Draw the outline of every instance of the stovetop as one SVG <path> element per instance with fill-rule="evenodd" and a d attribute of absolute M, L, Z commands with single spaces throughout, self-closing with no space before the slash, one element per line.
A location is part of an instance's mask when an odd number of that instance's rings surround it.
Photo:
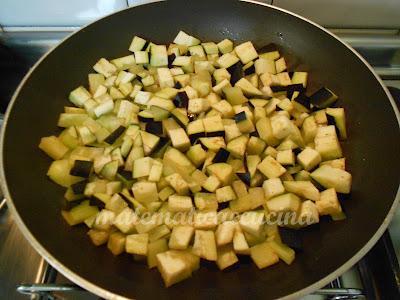
<path fill-rule="evenodd" d="M 4 201 L 0 203 L 0 299 L 27 299 L 32 296 L 31 291 L 39 292 L 32 298 L 41 299 L 98 299 L 98 297 L 77 287 L 50 266 L 46 262 L 29 244 L 22 235 L 13 221 Z M 400 209 L 387 231 L 372 250 L 354 267 L 325 288 L 304 299 L 400 299 L 400 275 L 398 261 L 400 257 Z M 42 54 L 55 45 L 75 28 L 58 28 L 54 30 L 33 30 L 28 28 L 14 32 L 0 33 L 0 88 L 0 113 L 4 111 L 17 85 L 27 71 Z M 400 88 L 400 36 L 391 36 L 374 33 L 365 35 L 348 31 L 339 30 L 335 32 L 360 52 L 372 65 L 388 86 Z M 395 95 L 400 103 L 400 90 L 391 89 Z M 47 293 L 50 289 L 54 293 Z"/>

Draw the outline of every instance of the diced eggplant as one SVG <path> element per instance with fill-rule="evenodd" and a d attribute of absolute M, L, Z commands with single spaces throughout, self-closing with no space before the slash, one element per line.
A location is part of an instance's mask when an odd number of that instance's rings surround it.
<path fill-rule="evenodd" d="M 123 134 L 126 128 L 125 127 L 121 125 L 110 134 L 104 141 L 105 142 L 111 145 L 112 144 Z"/>
<path fill-rule="evenodd" d="M 243 67 L 243 71 L 245 76 L 250 75 L 255 73 L 255 66 L 253 62 L 252 61 L 250 62 L 244 66 Z"/>
<path fill-rule="evenodd" d="M 161 158 L 165 152 L 168 147 L 171 143 L 170 139 L 165 137 L 160 137 L 159 141 L 156 146 L 153 150 L 152 155 L 152 157 L 157 158 Z"/>
<path fill-rule="evenodd" d="M 132 174 L 132 172 L 124 170 L 125 169 L 119 169 L 117 175 L 121 176 L 120 177 L 120 178 L 124 178 L 125 180 L 130 181 L 133 179 Z"/>
<path fill-rule="evenodd" d="M 249 172 L 245 172 L 247 173 L 236 173 L 237 177 L 243 182 L 247 185 L 250 186 L 251 182 L 251 176 Z"/>
<path fill-rule="evenodd" d="M 186 152 L 186 156 L 191 160 L 196 167 L 200 167 L 202 165 L 206 158 L 206 152 L 199 143 L 198 145 L 191 146 L 189 150 Z"/>
<path fill-rule="evenodd" d="M 243 43 L 235 47 L 235 51 L 238 56 L 243 64 L 246 64 L 251 61 L 257 58 L 258 56 L 258 54 L 252 43 L 253 42 L 248 41 L 248 42 Z"/>
<path fill-rule="evenodd" d="M 63 201 L 61 205 L 61 209 L 64 210 L 68 211 L 81 204 L 84 201 L 81 199 L 73 200 L 69 200 L 63 199 Z"/>
<path fill-rule="evenodd" d="M 105 208 L 106 203 L 111 197 L 107 195 L 98 193 L 100 194 L 95 194 L 90 198 L 89 202 L 91 206 L 95 206 L 99 208 L 100 210 Z"/>
<path fill-rule="evenodd" d="M 209 117 L 203 119 L 203 124 L 206 134 L 207 137 L 215 137 L 224 136 L 225 134 L 224 126 L 220 115 Z"/>
<path fill-rule="evenodd" d="M 338 98 L 331 90 L 325 87 L 323 87 L 310 96 L 310 101 L 314 108 L 319 109 L 327 108 L 328 107 L 335 103 Z"/>
<path fill-rule="evenodd" d="M 170 112 L 162 108 L 155 106 L 151 106 L 150 109 L 150 111 L 145 111 L 149 113 L 144 115 L 140 112 L 138 115 L 138 119 L 144 123 L 153 121 L 153 120 L 157 122 L 157 121 L 161 121 L 168 118 L 170 114 Z"/>
<path fill-rule="evenodd" d="M 247 117 L 245 111 L 243 111 L 239 113 L 234 116 L 234 119 L 236 123 L 238 123 L 247 119 Z"/>
<path fill-rule="evenodd" d="M 303 92 L 304 90 L 304 86 L 301 84 L 288 84 L 290 85 L 282 86 L 283 85 L 275 86 L 271 86 L 272 91 L 275 93 L 283 92 L 287 92 L 287 97 L 290 98 L 291 98 L 294 92 Z"/>
<path fill-rule="evenodd" d="M 153 134 L 149 133 L 145 131 L 140 131 L 140 135 L 142 140 L 144 153 L 146 155 L 148 155 L 154 150 L 158 143 L 160 139 L 161 138 Z"/>
<path fill-rule="evenodd" d="M 328 125 L 333 125 L 337 128 L 337 133 L 342 140 L 346 139 L 347 137 L 346 127 L 345 118 L 345 112 L 343 108 L 326 108 L 326 113 L 328 121 Z"/>
<path fill-rule="evenodd" d="M 230 141 L 227 145 L 227 149 L 234 157 L 241 158 L 244 156 L 247 144 L 249 138 L 245 135 L 242 135 Z"/>
<path fill-rule="evenodd" d="M 220 148 L 225 148 L 226 146 L 225 142 L 223 137 L 220 137 L 216 136 L 218 137 L 213 137 L 199 138 L 200 141 L 203 146 L 207 148 L 206 149 L 217 152 Z"/>
<path fill-rule="evenodd" d="M 156 135 L 159 136 L 163 135 L 163 129 L 162 122 L 158 122 L 152 121 L 154 122 L 150 122 L 146 123 L 145 128 L 146 132 L 148 132 Z"/>
<path fill-rule="evenodd" d="M 212 161 L 212 163 L 223 163 L 227 161 L 230 154 L 230 152 L 223 148 L 220 148 L 214 157 Z"/>
<path fill-rule="evenodd" d="M 104 165 L 100 173 L 103 177 L 109 180 L 113 180 L 115 177 L 117 173 L 118 169 L 118 161 L 116 160 L 114 160 Z"/>
<path fill-rule="evenodd" d="M 175 97 L 173 101 L 174 105 L 179 108 L 188 108 L 189 98 L 186 92 L 184 91 L 180 92 L 178 92 L 178 93 Z"/>
<path fill-rule="evenodd" d="M 174 88 L 179 89 L 181 89 L 183 87 L 181 83 L 178 81 L 177 81 L 174 86 Z M 175 104 L 174 102 L 175 106 L 179 107 Z"/>
<path fill-rule="evenodd" d="M 177 56 L 173 53 L 169 55 L 168 56 L 168 68 L 172 68 L 173 67 L 173 63 L 176 57 Z"/>
<path fill-rule="evenodd" d="M 186 128 L 189 122 L 189 120 L 186 114 L 182 113 L 182 111 L 178 108 L 176 108 L 171 111 L 171 115 L 172 117 L 181 127 Z"/>
<path fill-rule="evenodd" d="M 296 109 L 302 112 L 307 112 L 309 111 L 311 107 L 310 102 L 310 98 L 308 97 L 303 93 L 299 93 L 299 95 L 293 100 L 296 104 L 295 105 Z"/>
<path fill-rule="evenodd" d="M 189 136 L 191 143 L 193 144 L 198 138 L 205 137 L 205 132 L 203 122 L 200 118 L 199 120 L 195 120 L 189 123 L 187 126 L 186 130 Z"/>
<path fill-rule="evenodd" d="M 71 185 L 72 192 L 76 195 L 82 195 L 84 193 L 86 185 L 89 182 L 86 180 L 82 180 L 84 181 L 81 181 Z"/>
<path fill-rule="evenodd" d="M 227 68 L 227 71 L 231 74 L 230 81 L 230 82 L 232 86 L 238 81 L 242 78 L 244 77 L 243 66 L 242 62 L 240 61 L 237 62 L 237 63 Z"/>
<path fill-rule="evenodd" d="M 269 43 L 269 44 L 263 46 L 257 49 L 258 52 L 261 53 L 269 53 L 277 51 L 279 51 L 277 45 L 273 43 Z M 279 56 L 278 57 L 279 59 Z"/>
<path fill-rule="evenodd" d="M 339 193 L 343 193 L 348 194 L 351 190 L 352 178 L 351 174 L 344 170 L 334 168 L 328 165 L 323 165 L 311 173 L 311 177 L 319 183 L 326 188 L 333 188 Z"/>
<path fill-rule="evenodd" d="M 90 176 L 93 166 L 93 162 L 91 161 L 80 160 L 76 160 L 75 159 L 74 164 L 70 171 L 70 175 L 82 177 L 87 178 Z"/>

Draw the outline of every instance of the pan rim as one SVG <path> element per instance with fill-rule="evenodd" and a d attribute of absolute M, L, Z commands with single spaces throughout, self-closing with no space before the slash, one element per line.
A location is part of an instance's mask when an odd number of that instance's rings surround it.
<path fill-rule="evenodd" d="M 21 90 L 30 76 L 41 63 L 43 61 L 64 42 L 87 27 L 108 17 L 126 10 L 133 9 L 138 6 L 159 2 L 163 2 L 165 0 L 151 0 L 146 3 L 128 7 L 118 11 L 111 13 L 84 26 L 67 36 L 57 45 L 41 57 L 27 73 L 16 89 L 7 108 L 5 115 L 0 137 L 0 185 L 14 220 L 18 227 L 25 237 L 40 255 L 44 257 L 48 263 L 54 267 L 70 280 L 75 283 L 91 292 L 107 299 L 113 299 L 118 300 L 135 298 L 129 298 L 116 294 L 96 285 L 77 274 L 61 263 L 51 254 L 44 247 L 32 234 L 20 216 L 10 196 L 4 170 L 4 141 L 9 117 L 15 102 Z M 359 261 L 375 244 L 387 228 L 395 213 L 400 200 L 400 186 L 399 186 L 392 205 L 387 215 L 381 225 L 367 243 L 347 261 L 337 269 L 318 281 L 300 290 L 294 292 L 281 298 L 286 300 L 299 298 L 323 287 L 349 269 Z M 318 28 L 335 39 L 353 53 L 369 70 L 373 75 L 385 93 L 391 105 L 396 117 L 399 128 L 400 130 L 400 114 L 396 104 L 393 98 L 381 79 L 365 59 L 349 45 L 334 34 L 318 24 L 308 19 L 297 14 L 281 8 L 254 0 L 239 0 L 242 2 L 264 6 L 273 9 L 300 19 Z"/>

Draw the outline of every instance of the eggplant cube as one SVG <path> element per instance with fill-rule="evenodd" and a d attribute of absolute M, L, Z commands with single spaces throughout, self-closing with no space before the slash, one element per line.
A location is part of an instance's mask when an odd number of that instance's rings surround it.
<path fill-rule="evenodd" d="M 279 139 L 283 139 L 287 137 L 292 131 L 293 126 L 294 126 L 288 118 L 282 115 L 276 115 L 271 118 L 271 125 L 273 134 L 275 138 Z"/>
<path fill-rule="evenodd" d="M 298 220 L 306 224 L 301 224 L 299 225 L 308 226 L 319 222 L 319 217 L 318 204 L 316 204 L 310 200 L 307 200 L 302 203 L 298 218 Z M 321 207 L 321 211 L 324 211 L 324 208 Z"/>
<path fill-rule="evenodd" d="M 267 203 L 267 207 L 270 212 L 274 212 L 278 213 L 285 212 L 296 212 L 299 210 L 301 203 L 300 198 L 296 196 L 297 195 L 291 193 L 287 193 L 273 198 L 268 200 Z"/>
<path fill-rule="evenodd" d="M 249 140 L 248 136 L 244 135 L 243 135 L 231 140 L 227 145 L 227 149 L 231 154 L 233 156 L 239 158 L 243 158 L 244 155 L 246 150 L 248 140 Z"/>
<path fill-rule="evenodd" d="M 202 148 L 200 144 L 196 144 L 196 145 L 190 147 L 188 151 L 186 152 L 186 156 L 191 160 L 193 164 L 197 167 L 201 166 L 205 160 L 206 158 L 206 151 Z"/>
<path fill-rule="evenodd" d="M 226 163 L 217 163 L 210 165 L 207 167 L 207 171 L 211 174 L 216 176 L 222 183 L 224 185 L 225 185 L 229 184 L 232 179 L 233 175 L 233 170 L 232 166 Z"/>
<path fill-rule="evenodd" d="M 107 202 L 105 206 L 105 208 L 116 213 L 117 214 L 124 210 L 128 205 L 127 204 L 122 198 L 119 194 L 114 194 Z"/>
<path fill-rule="evenodd" d="M 178 250 L 182 250 L 187 249 L 188 246 L 194 234 L 194 228 L 191 226 L 187 226 L 181 225 L 183 226 L 175 226 L 172 230 L 171 236 L 169 240 L 169 248 Z"/>
<path fill-rule="evenodd" d="M 240 218 L 239 223 L 242 230 L 255 236 L 260 236 L 262 233 L 264 226 L 264 211 L 250 211 L 243 213 Z"/>
<path fill-rule="evenodd" d="M 320 197 L 320 194 L 317 188 L 315 187 L 311 181 L 285 181 L 284 184 L 286 191 L 296 194 L 301 197 L 315 201 L 319 201 Z"/>
<path fill-rule="evenodd" d="M 341 212 L 342 210 L 339 200 L 338 200 L 336 192 L 334 188 L 330 188 L 320 193 L 320 200 L 315 203 L 319 214 L 322 215 L 336 214 Z"/>
<path fill-rule="evenodd" d="M 319 152 L 311 148 L 305 148 L 302 152 L 298 154 L 297 159 L 298 161 L 303 167 L 306 171 L 310 170 L 317 166 L 321 161 L 321 156 Z"/>
<path fill-rule="evenodd" d="M 279 59 L 275 61 L 276 72 L 279 73 L 280 73 L 286 70 L 287 67 L 286 64 L 284 57 L 283 57 L 279 58 Z"/>
<path fill-rule="evenodd" d="M 201 193 L 199 192 L 194 195 L 194 201 L 197 209 L 201 210 L 212 211 L 216 211 L 218 208 L 218 204 L 215 193 Z"/>
<path fill-rule="evenodd" d="M 276 74 L 276 71 L 275 64 L 274 60 L 267 59 L 263 58 L 259 58 L 254 62 L 255 70 L 256 74 L 259 75 L 266 73 L 272 74 Z"/>
<path fill-rule="evenodd" d="M 322 160 L 329 160 L 338 158 L 342 157 L 342 151 L 336 133 L 335 127 L 332 125 L 329 126 L 319 127 L 316 135 L 314 140 L 315 142 L 315 149 L 320 153 Z"/>
<path fill-rule="evenodd" d="M 147 233 L 143 233 L 141 234 L 134 234 L 126 236 L 126 242 L 125 249 L 127 253 L 141 255 L 147 255 L 148 247 L 148 235 Z"/>
<path fill-rule="evenodd" d="M 267 200 L 276 196 L 278 196 L 284 193 L 285 191 L 285 189 L 280 178 L 270 178 L 272 179 L 265 180 L 263 184 L 264 193 Z"/>
<path fill-rule="evenodd" d="M 180 195 L 187 195 L 189 192 L 189 188 L 188 184 L 179 173 L 174 173 L 166 177 L 165 178 L 165 179 L 172 188 Z"/>
<path fill-rule="evenodd" d="M 162 253 L 168 251 L 168 245 L 167 240 L 163 238 L 164 239 L 159 239 L 148 244 L 148 246 L 147 263 L 149 268 L 152 268 L 157 266 L 157 254 Z"/>
<path fill-rule="evenodd" d="M 192 270 L 190 264 L 184 255 L 180 255 L 175 251 L 168 251 L 156 254 L 158 272 L 159 271 L 163 279 L 166 287 L 168 287 L 174 284 L 187 278 L 191 276 Z"/>
<path fill-rule="evenodd" d="M 128 234 L 133 232 L 138 221 L 138 217 L 134 211 L 128 207 L 127 207 L 119 213 L 116 217 L 113 223 L 114 226 L 124 234 Z"/>
<path fill-rule="evenodd" d="M 219 224 L 217 229 L 215 233 L 216 243 L 218 247 L 224 245 L 232 243 L 237 224 L 235 222 L 231 221 L 226 221 L 220 224 Z"/>
<path fill-rule="evenodd" d="M 169 131 L 169 135 L 171 139 L 172 145 L 179 150 L 183 151 L 187 150 L 190 146 L 190 141 L 188 136 L 183 128 L 177 128 L 179 129 L 174 129 Z"/>
<path fill-rule="evenodd" d="M 217 115 L 218 116 L 208 117 L 203 119 L 203 125 L 206 132 L 206 135 L 211 137 L 214 136 L 221 135 L 220 133 L 224 134 L 224 126 L 222 122 L 221 116 Z"/>
<path fill-rule="evenodd" d="M 158 197 L 157 184 L 153 182 L 141 181 L 133 184 L 132 189 L 132 191 L 136 200 L 142 203 L 148 203 L 156 201 L 158 201 Z"/>
<path fill-rule="evenodd" d="M 159 81 L 160 88 L 171 87 L 171 88 L 174 87 L 174 80 L 170 71 L 168 68 L 157 68 L 157 73 Z"/>
<path fill-rule="evenodd" d="M 233 49 L 233 43 L 232 41 L 228 39 L 225 39 L 223 40 L 217 44 L 218 48 L 220 51 L 220 52 L 224 54 L 227 53 L 231 52 Z"/>
<path fill-rule="evenodd" d="M 125 250 L 125 235 L 119 232 L 115 232 L 111 234 L 110 234 L 107 245 L 107 247 L 114 255 L 118 255 L 124 252 Z"/>
<path fill-rule="evenodd" d="M 258 56 L 258 54 L 253 45 L 250 41 L 243 43 L 235 47 L 235 51 L 236 53 L 239 57 L 243 64 L 246 64 L 251 61 L 257 58 Z"/>
<path fill-rule="evenodd" d="M 133 178 L 137 178 L 144 177 L 149 175 L 152 167 L 153 161 L 154 160 L 150 157 L 145 157 L 137 159 L 134 161 L 133 174 Z"/>
<path fill-rule="evenodd" d="M 157 182 L 161 179 L 163 168 L 163 164 L 157 161 L 153 161 L 153 163 L 151 167 L 149 175 L 148 180 L 152 182 Z"/>
<path fill-rule="evenodd" d="M 222 247 L 218 248 L 217 255 L 217 259 L 216 263 L 219 269 L 222 270 L 229 267 L 233 265 L 239 261 L 231 245 L 227 245 Z"/>
<path fill-rule="evenodd" d="M 110 229 L 113 224 L 115 220 L 116 214 L 110 210 L 104 209 L 97 214 L 93 226 L 94 229 L 106 231 L 110 230 Z"/>
<path fill-rule="evenodd" d="M 191 197 L 188 196 L 172 195 L 168 198 L 168 210 L 171 212 L 188 212 L 192 210 L 193 206 L 192 202 Z"/>
<path fill-rule="evenodd" d="M 245 237 L 242 231 L 238 225 L 234 234 L 233 241 L 233 247 L 235 252 L 239 254 L 243 254 L 246 255 L 250 254 L 250 249 Z"/>
<path fill-rule="evenodd" d="M 239 59 L 236 55 L 231 52 L 232 53 L 227 53 L 218 58 L 217 62 L 220 67 L 223 68 L 228 68 L 235 64 L 239 61 Z"/>
<path fill-rule="evenodd" d="M 276 159 L 280 164 L 285 165 L 294 165 L 295 163 L 295 157 L 293 151 L 290 149 L 287 150 L 279 151 L 278 152 Z"/>
<path fill-rule="evenodd" d="M 335 188 L 336 192 L 346 194 L 350 193 L 352 177 L 350 173 L 344 170 L 333 168 L 328 165 L 323 165 L 311 173 L 311 177 L 315 180 L 320 184 L 326 188 Z"/>
<path fill-rule="evenodd" d="M 257 167 L 257 169 L 267 177 L 270 179 L 279 177 L 285 173 L 286 169 L 277 161 L 272 157 L 271 156 L 267 156 Z"/>
<path fill-rule="evenodd" d="M 221 182 L 216 175 L 212 175 L 207 178 L 207 179 L 202 185 L 204 189 L 210 192 L 214 192 L 221 186 Z"/>
<path fill-rule="evenodd" d="M 231 186 L 225 186 L 216 190 L 216 197 L 218 202 L 221 203 L 230 201 L 236 199 L 236 195 Z"/>
<path fill-rule="evenodd" d="M 250 249 L 250 254 L 252 259 L 259 269 L 261 269 L 277 263 L 279 262 L 279 258 L 278 256 L 268 243 L 264 243 L 256 245 L 251 248 Z"/>
<path fill-rule="evenodd" d="M 75 160 L 74 162 L 74 166 L 71 168 L 70 175 L 77 176 L 81 177 L 88 178 L 92 170 L 93 166 L 93 162 L 91 161 L 79 160 Z"/>
<path fill-rule="evenodd" d="M 213 231 L 197 230 L 195 232 L 195 237 L 192 252 L 196 255 L 204 259 L 212 261 L 216 261 L 217 259 L 217 251 L 214 232 Z"/>
<path fill-rule="evenodd" d="M 194 217 L 194 227 L 197 229 L 207 230 L 210 229 L 214 229 L 218 223 L 217 211 L 197 211 Z"/>
<path fill-rule="evenodd" d="M 90 238 L 92 242 L 95 246 L 99 246 L 104 244 L 107 243 L 107 242 L 109 238 L 109 232 L 102 231 L 90 229 L 87 234 Z"/>

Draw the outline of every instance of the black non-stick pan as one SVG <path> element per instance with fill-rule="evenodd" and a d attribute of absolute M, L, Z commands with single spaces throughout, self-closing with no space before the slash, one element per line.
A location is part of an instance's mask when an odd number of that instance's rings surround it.
<path fill-rule="evenodd" d="M 120 296 L 141 299 L 269 299 L 281 297 L 296 298 L 323 286 L 352 266 L 371 248 L 387 227 L 399 198 L 400 143 L 399 134 L 399 113 L 387 91 L 369 66 L 357 53 L 321 27 L 289 12 L 265 5 L 235 1 L 173 1 L 159 2 L 132 8 L 111 15 L 89 25 L 68 38 L 42 59 L 23 81 L 9 107 L 2 136 L 3 186 L 10 207 L 19 226 L 32 245 L 54 266 L 77 284 L 103 297 L 116 299 Z M 290 70 L 307 69 L 310 73 L 310 80 L 315 86 L 326 85 L 340 96 L 340 104 L 347 110 L 348 138 L 344 145 L 346 163 L 354 178 L 352 193 L 341 202 L 348 218 L 340 222 L 325 221 L 305 233 L 304 240 L 305 250 L 297 255 L 295 262 L 290 266 L 280 263 L 264 270 L 258 270 L 252 262 L 244 261 L 229 271 L 221 272 L 212 264 L 207 264 L 194 274 L 192 278 L 166 289 L 157 271 L 148 269 L 146 265 L 136 262 L 128 255 L 113 257 L 107 249 L 94 247 L 86 236 L 84 227 L 71 228 L 60 217 L 60 208 L 64 191 L 45 177 L 50 161 L 37 147 L 40 137 L 54 134 L 58 130 L 55 126 L 59 114 L 68 103 L 67 96 L 70 90 L 87 82 L 87 75 L 99 57 L 115 58 L 128 53 L 127 49 L 133 35 L 137 34 L 158 43 L 166 43 L 172 40 L 179 30 L 183 30 L 203 40 L 218 41 L 227 37 L 237 42 L 252 40 L 258 48 L 272 42 L 280 46 L 290 62 Z"/>

